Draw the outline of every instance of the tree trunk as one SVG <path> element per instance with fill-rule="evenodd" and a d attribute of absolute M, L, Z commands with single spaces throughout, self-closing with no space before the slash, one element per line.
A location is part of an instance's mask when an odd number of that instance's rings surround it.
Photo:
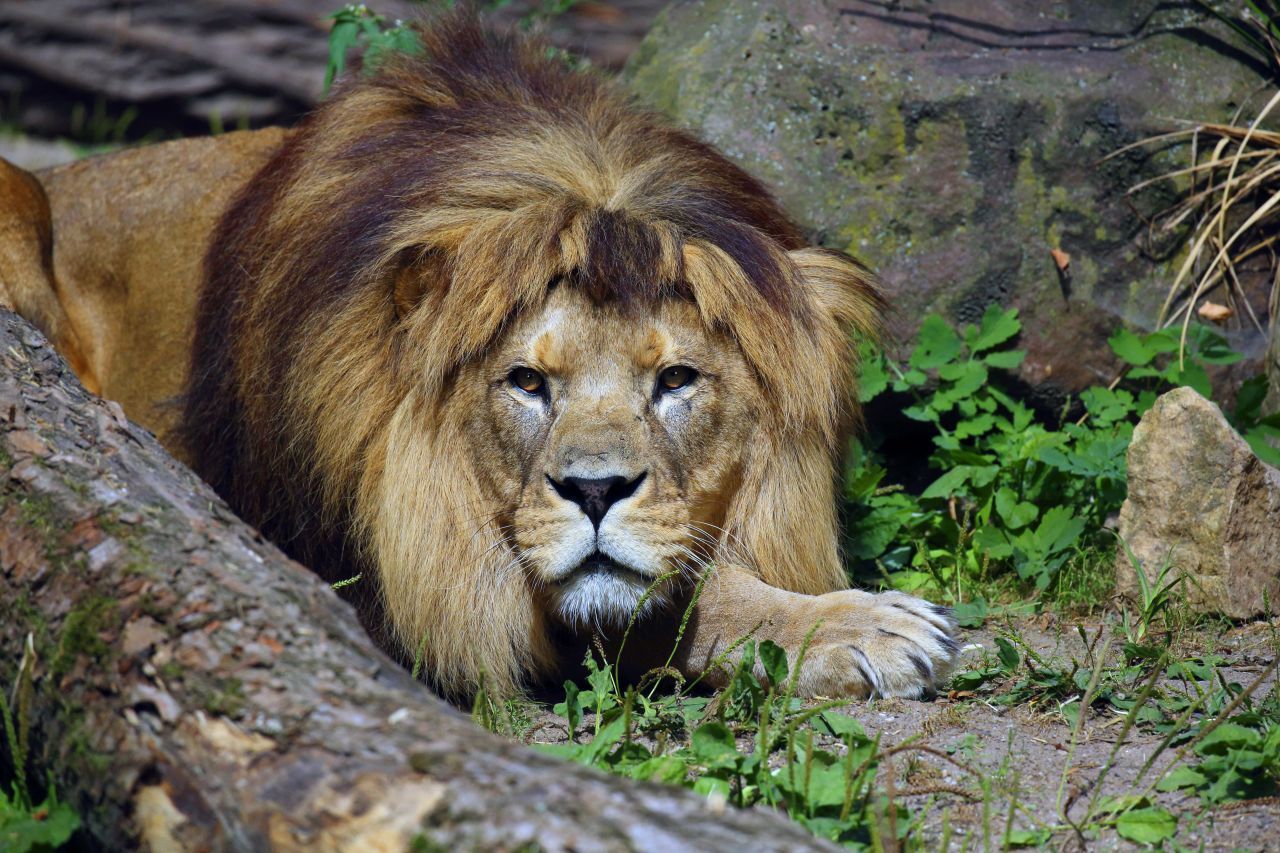
<path fill-rule="evenodd" d="M 782 816 L 764 811 L 718 811 L 690 792 L 617 779 L 552 759 L 483 731 L 411 679 L 369 642 L 350 608 L 313 575 L 262 540 L 189 471 L 169 457 L 150 434 L 126 421 L 118 405 L 89 396 L 40 333 L 9 312 L 0 310 L 0 568 L 7 587 L 0 599 L 0 680 L 13 685 L 30 634 L 35 655 L 26 776 L 31 780 L 53 779 L 60 797 L 78 809 L 91 846 L 114 849 L 141 845 L 159 849 L 402 849 L 420 835 L 428 848 L 507 849 L 532 844 L 548 849 L 800 849 L 824 847 Z M 14 757 L 0 745 L 0 777 L 11 777 Z"/>
<path fill-rule="evenodd" d="M 8 111 L 7 120 L 36 133 L 74 135 L 92 142 L 119 142 L 122 135 L 134 139 L 152 130 L 204 133 L 214 124 L 290 124 L 321 97 L 327 54 L 328 18 L 343 4 L 337 0 L 203 0 L 194 3 L 165 0 L 5 0 L 0 3 L 0 111 Z M 612 0 L 577 3 L 546 25 L 554 44 L 589 57 L 598 67 L 619 69 L 665 4 L 664 0 Z M 420 17 L 424 4 L 410 0 L 377 0 L 367 5 L 390 21 Z M 546 5 L 539 0 L 512 0 L 488 16 L 505 28 Z"/>

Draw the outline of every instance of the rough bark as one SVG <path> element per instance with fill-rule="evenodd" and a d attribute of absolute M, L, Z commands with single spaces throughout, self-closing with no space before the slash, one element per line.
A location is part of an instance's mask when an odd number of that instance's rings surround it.
<path fill-rule="evenodd" d="M 81 812 L 90 844 L 111 849 L 141 845 L 161 849 L 398 849 L 420 835 L 429 848 L 508 849 L 532 843 L 546 849 L 805 849 L 823 846 L 779 815 L 762 811 L 719 811 L 689 792 L 621 780 L 557 761 L 485 732 L 412 680 L 369 643 L 348 606 L 315 577 L 260 538 L 146 432 L 126 420 L 118 406 L 88 395 L 39 332 L 0 309 L 0 576 L 0 679 L 8 693 L 30 634 L 36 655 L 27 778 L 55 781 L 60 797 Z M 0 781 L 12 772 L 12 756 L 0 746 Z"/>
<path fill-rule="evenodd" d="M 206 132 L 210 123 L 289 124 L 320 97 L 326 61 L 328 18 L 342 3 L 337 0 L 204 0 L 189 2 L 157 0 L 8 0 L 0 4 L 0 93 L 16 103 L 16 113 L 6 117 L 33 132 L 104 136 L 96 141 L 112 141 L 120 115 L 133 107 L 132 135 L 147 130 Z M 663 0 L 612 0 L 612 3 L 582 2 L 547 25 L 552 42 L 590 57 L 594 63 L 609 68 L 620 67 L 664 4 Z M 422 5 L 408 0 L 378 0 L 367 5 L 389 19 L 408 19 L 422 13 Z M 541 6 L 541 0 L 514 0 L 492 15 L 500 26 L 509 26 Z M 103 115 L 78 127 L 68 124 L 76 104 L 93 109 L 98 99 Z"/>

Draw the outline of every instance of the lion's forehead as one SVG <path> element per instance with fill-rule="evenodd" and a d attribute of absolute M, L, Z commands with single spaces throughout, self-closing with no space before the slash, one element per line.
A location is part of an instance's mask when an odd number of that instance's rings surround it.
<path fill-rule="evenodd" d="M 700 321 L 694 307 L 677 302 L 655 304 L 643 312 L 614 305 L 596 305 L 577 293 L 554 293 L 540 309 L 526 313 L 513 327 L 504 348 L 508 360 L 521 361 L 563 379 L 598 383 L 610 376 L 645 374 L 674 363 L 687 360 L 723 359 L 724 349 Z"/>

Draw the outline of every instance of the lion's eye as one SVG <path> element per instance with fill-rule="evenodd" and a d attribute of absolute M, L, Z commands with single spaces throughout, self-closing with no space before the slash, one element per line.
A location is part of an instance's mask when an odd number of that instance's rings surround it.
<path fill-rule="evenodd" d="M 697 371 L 690 367 L 681 365 L 665 368 L 658 376 L 659 390 L 670 391 L 677 390 L 690 384 L 698 375 Z"/>
<path fill-rule="evenodd" d="M 529 394 L 540 394 L 544 391 L 546 384 L 545 377 L 537 371 L 526 367 L 519 367 L 512 370 L 507 376 L 512 385 Z"/>

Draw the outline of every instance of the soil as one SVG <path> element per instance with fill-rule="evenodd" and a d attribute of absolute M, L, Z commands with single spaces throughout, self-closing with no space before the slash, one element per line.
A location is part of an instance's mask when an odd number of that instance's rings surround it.
<path fill-rule="evenodd" d="M 1136 725 L 1128 734 L 1100 788 L 1095 784 L 1121 734 L 1124 719 L 1115 711 L 1095 707 L 1088 716 L 1072 753 L 1072 728 L 1054 701 L 1001 705 L 989 694 L 952 694 L 927 702 L 892 699 L 853 703 L 839 710 L 859 720 L 869 735 L 880 734 L 884 746 L 908 741 L 946 753 L 973 771 L 969 773 L 941 757 L 927 752 L 901 753 L 895 757 L 895 788 L 912 814 L 927 812 L 922 833 L 925 848 L 939 840 L 945 813 L 953 831 L 953 844 L 962 833 L 981 849 L 984 821 L 978 775 L 990 781 L 995 793 L 988 825 L 998 845 L 1011 797 L 1046 824 L 1063 824 L 1059 795 L 1067 803 L 1066 818 L 1081 821 L 1092 797 L 1135 795 L 1173 760 L 1178 748 L 1166 749 L 1139 784 L 1139 770 L 1164 737 Z M 1153 801 L 1179 816 L 1178 843 L 1185 847 L 1215 851 L 1275 849 L 1280 797 L 1234 803 L 1206 809 L 1194 793 L 1154 793 Z M 966 632 L 960 670 L 989 665 L 996 652 L 995 636 L 1015 634 L 1051 666 L 1088 668 L 1107 643 L 1107 630 L 1099 618 L 1062 620 L 1045 617 L 1019 620 Z M 1259 677 L 1273 659 L 1275 624 L 1260 622 L 1238 627 L 1210 627 L 1184 631 L 1170 641 L 1174 654 L 1184 658 L 1213 652 L 1228 660 L 1219 670 L 1226 680 L 1247 687 Z M 1085 833 L 1059 832 L 1050 844 L 1054 849 L 1077 850 L 1135 849 L 1112 830 Z M 567 737 L 564 719 L 545 710 L 536 715 L 526 740 L 538 743 L 564 743 Z M 1275 687 L 1274 673 L 1260 683 L 1251 696 L 1260 701 Z M 1107 663 L 1118 663 L 1123 639 L 1114 635 L 1106 654 Z M 947 786 L 978 794 L 973 800 L 939 790 Z M 838 754 L 843 746 L 831 738 L 820 745 Z M 1035 827 L 1021 815 L 1013 824 L 1027 830 Z"/>

